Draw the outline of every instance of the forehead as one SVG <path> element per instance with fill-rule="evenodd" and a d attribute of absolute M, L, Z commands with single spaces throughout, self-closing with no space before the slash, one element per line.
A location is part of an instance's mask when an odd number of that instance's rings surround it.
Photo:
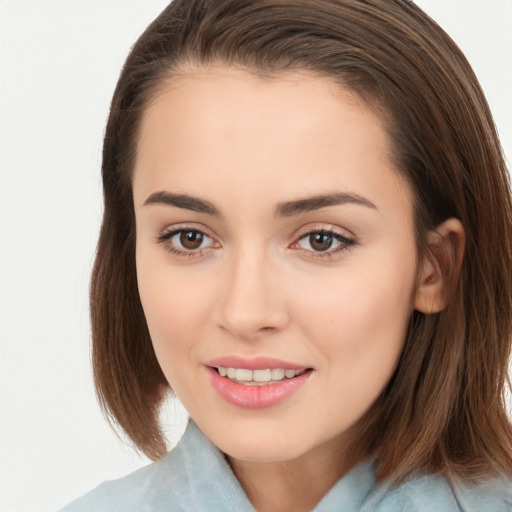
<path fill-rule="evenodd" d="M 356 94 L 337 85 L 333 80 L 306 72 L 290 72 L 263 78 L 244 70 L 223 67 L 198 70 L 172 78 L 165 83 L 149 104 L 142 119 L 134 178 L 134 194 L 143 196 L 165 188 L 187 193 L 191 186 L 199 195 L 211 194 L 218 190 L 226 194 L 225 186 L 228 182 L 233 191 L 251 190 L 253 196 L 262 195 L 269 199 L 274 193 L 289 196 L 303 196 L 305 192 L 323 192 L 328 188 L 340 190 L 372 184 L 376 196 L 386 181 L 386 186 L 407 188 L 392 165 L 388 136 L 380 116 L 369 108 Z"/>
<path fill-rule="evenodd" d="M 333 79 L 306 71 L 290 71 L 262 77 L 244 69 L 216 66 L 192 71 L 174 76 L 163 82 L 151 99 L 142 118 L 139 145 L 165 128 L 169 136 L 197 137 L 196 141 L 230 135 L 232 142 L 249 134 L 256 136 L 271 133 L 276 143 L 283 144 L 291 130 L 295 133 L 310 129 L 315 122 L 324 137 L 328 133 L 335 135 L 344 125 L 353 121 L 354 116 L 366 116 L 373 128 L 366 139 L 373 138 L 373 142 L 387 150 L 387 137 L 379 115 L 375 113 L 353 92 L 335 83 Z M 284 133 L 280 130 L 284 127 L 288 130 Z M 351 126 L 356 129 L 356 122 Z"/>

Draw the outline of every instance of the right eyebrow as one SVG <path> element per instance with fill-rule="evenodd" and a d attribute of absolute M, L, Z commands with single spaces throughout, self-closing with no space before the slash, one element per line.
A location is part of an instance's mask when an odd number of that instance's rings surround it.
<path fill-rule="evenodd" d="M 144 206 L 154 204 L 160 204 L 172 206 L 197 212 L 220 217 L 221 215 L 219 210 L 211 203 L 205 200 L 185 194 L 176 194 L 165 191 L 160 191 L 152 194 L 144 201 Z"/>
<path fill-rule="evenodd" d="M 312 211 L 331 206 L 341 205 L 349 203 L 363 206 L 374 209 L 378 209 L 371 201 L 355 193 L 337 192 L 332 193 L 328 193 L 282 203 L 277 206 L 275 210 L 275 215 L 279 216 L 288 217 L 307 212 Z"/>

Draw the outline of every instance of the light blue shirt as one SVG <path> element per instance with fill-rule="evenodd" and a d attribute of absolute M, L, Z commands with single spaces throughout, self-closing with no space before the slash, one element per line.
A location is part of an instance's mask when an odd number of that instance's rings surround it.
<path fill-rule="evenodd" d="M 202 433 L 194 423 L 190 422 L 184 435 L 178 445 L 163 459 L 118 480 L 106 482 L 61 510 L 61 512 L 249 512 L 255 511 L 223 455 Z M 477 486 L 451 485 L 440 475 L 426 475 L 417 477 L 395 487 L 376 481 L 375 471 L 370 461 L 365 461 L 356 466 L 339 480 L 311 512 L 512 512 L 512 481 L 504 478 L 487 481 Z"/>

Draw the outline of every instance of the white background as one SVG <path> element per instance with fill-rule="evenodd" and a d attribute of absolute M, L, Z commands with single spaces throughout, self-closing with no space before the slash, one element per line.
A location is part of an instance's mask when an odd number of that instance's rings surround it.
<path fill-rule="evenodd" d="M 100 167 L 101 141 L 110 98 L 125 55 L 142 30 L 167 5 L 167 0 L 0 0 L 0 403 L 0 512 L 43 512 L 52 511 L 106 479 L 116 478 L 146 463 L 111 433 L 96 405 L 90 371 L 87 289 L 101 213 Z M 417 0 L 419 4 L 451 34 L 472 62 L 490 102 L 508 159 L 512 156 L 512 0 Z M 174 442 L 179 436 L 183 423 L 183 414 L 172 420 L 175 405 L 171 405 L 170 436 Z"/>

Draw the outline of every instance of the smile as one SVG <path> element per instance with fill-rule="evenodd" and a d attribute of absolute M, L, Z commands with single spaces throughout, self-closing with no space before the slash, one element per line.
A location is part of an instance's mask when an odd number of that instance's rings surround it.
<path fill-rule="evenodd" d="M 236 407 L 244 409 L 263 409 L 275 406 L 291 398 L 309 379 L 314 372 L 312 368 L 285 368 L 281 366 L 292 366 L 285 363 L 278 366 L 276 360 L 269 364 L 271 368 L 263 366 L 263 360 L 259 359 L 257 363 L 252 362 L 252 366 L 259 366 L 253 369 L 243 368 L 244 364 L 234 366 L 227 366 L 208 364 L 206 368 L 209 374 L 211 385 L 220 397 L 228 403 Z"/>
<path fill-rule="evenodd" d="M 258 385 L 260 386 L 279 382 L 285 379 L 292 379 L 305 372 L 307 370 L 297 370 L 278 368 L 259 369 L 255 370 L 229 367 L 218 367 L 217 370 L 220 376 L 225 377 L 234 382 L 246 385 Z"/>

